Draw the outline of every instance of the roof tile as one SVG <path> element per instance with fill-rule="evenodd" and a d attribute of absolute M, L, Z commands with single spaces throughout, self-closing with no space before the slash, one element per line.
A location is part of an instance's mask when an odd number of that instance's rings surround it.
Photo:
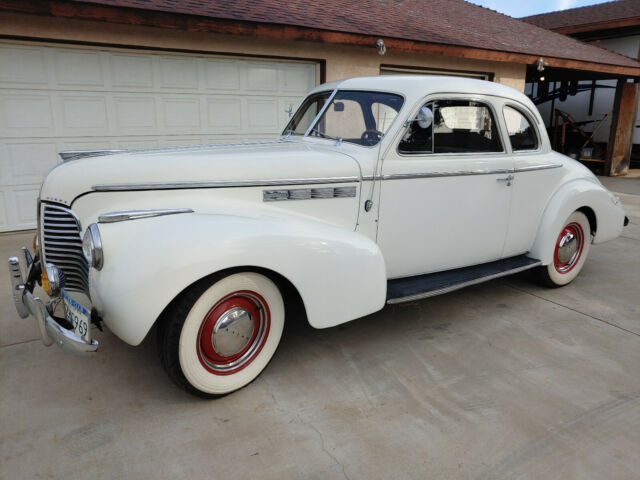
<path fill-rule="evenodd" d="M 175 13 L 221 19 L 296 26 L 346 33 L 350 33 L 501 51 L 592 62 L 621 66 L 640 67 L 640 63 L 635 60 L 538 27 L 485 8 L 460 0 L 359 0 L 350 2 L 342 0 L 311 1 L 307 0 L 238 0 L 234 1 L 208 0 L 74 0 L 79 2 Z M 622 0 L 636 3 L 640 0 Z"/>
<path fill-rule="evenodd" d="M 640 0 L 617 0 L 589 6 L 536 15 L 522 18 L 523 21 L 551 30 L 559 28 L 587 25 L 631 18 L 640 17 Z"/>

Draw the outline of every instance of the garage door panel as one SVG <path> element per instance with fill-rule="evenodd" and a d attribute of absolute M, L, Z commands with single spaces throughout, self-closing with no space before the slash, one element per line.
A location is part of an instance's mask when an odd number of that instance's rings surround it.
<path fill-rule="evenodd" d="M 203 60 L 202 65 L 204 76 L 204 87 L 208 90 L 216 90 L 239 91 L 241 88 L 241 63 L 237 61 L 215 60 Z"/>
<path fill-rule="evenodd" d="M 162 125 L 164 126 L 166 134 L 187 133 L 200 133 L 201 128 L 200 109 L 200 100 L 194 96 L 185 96 L 179 97 L 165 97 L 161 99 Z"/>
<path fill-rule="evenodd" d="M 166 137 L 160 146 L 165 147 L 171 147 L 190 146 L 201 145 L 209 143 L 216 143 L 214 142 L 208 141 L 207 137 L 197 136 L 178 136 L 174 137 Z"/>
<path fill-rule="evenodd" d="M 103 72 L 101 52 L 97 52 L 57 49 L 54 53 L 54 65 L 56 82 L 58 86 L 74 86 L 105 87 L 105 76 Z"/>
<path fill-rule="evenodd" d="M 44 52 L 40 48 L 22 47 L 16 47 L 12 48 L 0 48 L 0 65 L 11 65 L 11 68 L 0 68 L 0 82 L 7 83 L 19 88 L 25 84 L 40 85 L 47 86 L 49 82 Z"/>
<path fill-rule="evenodd" d="M 120 132 L 125 130 L 131 133 L 146 133 L 152 135 L 158 132 L 158 127 L 156 107 L 156 101 L 152 96 L 142 97 L 133 95 L 131 96 L 114 96 L 113 101 L 115 112 L 114 120 L 116 132 Z"/>
<path fill-rule="evenodd" d="M 198 73 L 197 69 L 196 58 L 176 56 L 168 57 L 164 56 L 158 58 L 160 73 L 160 87 L 164 89 L 187 89 L 192 90 L 198 88 Z"/>
<path fill-rule="evenodd" d="M 247 62 L 247 92 L 259 92 L 263 95 L 265 92 L 278 93 L 278 68 L 277 64 L 262 62 Z"/>
<path fill-rule="evenodd" d="M 113 87 L 154 88 L 153 77 L 153 66 L 152 57 L 148 56 L 120 54 L 112 54 L 110 57 L 110 69 L 112 73 L 112 83 Z"/>
<path fill-rule="evenodd" d="M 284 127 L 289 121 L 292 114 L 296 111 L 298 107 L 301 102 L 301 97 L 282 97 L 279 99 L 278 114 L 278 126 L 279 130 L 278 133 L 280 133 Z"/>
<path fill-rule="evenodd" d="M 61 95 L 58 100 L 59 104 L 59 109 L 56 113 L 58 129 L 58 134 L 67 136 L 88 135 L 104 133 L 109 133 L 109 123 L 107 113 L 107 105 L 108 97 L 102 96 L 70 95 Z"/>
<path fill-rule="evenodd" d="M 158 148 L 163 146 L 158 138 L 150 137 L 132 137 L 134 138 L 121 139 L 115 140 L 114 145 L 110 148 L 119 149 L 135 149 Z"/>
<path fill-rule="evenodd" d="M 304 96 L 309 90 L 309 85 L 314 83 L 316 74 L 314 65 L 304 65 L 300 66 L 284 65 L 281 70 L 283 78 L 280 84 L 280 91 L 286 95 L 293 95 Z"/>
<path fill-rule="evenodd" d="M 247 100 L 247 125 L 250 131 L 257 133 L 278 133 L 278 101 L 267 98 L 251 98 Z"/>
<path fill-rule="evenodd" d="M 216 97 L 207 97 L 207 133 L 220 132 L 237 132 L 242 131 L 242 101 L 238 98 L 231 98 L 227 96 L 220 96 Z"/>
<path fill-rule="evenodd" d="M 35 185 L 26 188 L 13 190 L 13 196 L 15 203 L 15 212 L 16 216 L 14 220 L 15 223 L 21 226 L 27 226 L 31 225 L 36 221 L 37 199 L 39 192 L 39 185 Z"/>
<path fill-rule="evenodd" d="M 9 215 L 10 209 L 7 201 L 6 200 L 6 193 L 2 187 L 0 187 L 0 231 L 6 231 L 10 229 L 13 225 L 9 220 Z"/>
<path fill-rule="evenodd" d="M 0 126 L 4 133 L 0 133 L 1 136 L 22 137 L 44 136 L 49 135 L 53 136 L 55 132 L 52 111 L 52 99 L 47 95 L 14 93 L 9 91 L 8 93 L 0 96 L 0 108 L 2 111 L 2 123 Z"/>
<path fill-rule="evenodd" d="M 67 150 L 112 149 L 133 149 L 214 143 L 233 143 L 250 140 L 273 138 L 288 120 L 286 111 L 291 103 L 295 109 L 307 92 L 317 84 L 317 63 L 262 60 L 216 56 L 141 52 L 133 50 L 4 43 L 0 45 L 0 65 L 11 65 L 0 72 L 0 230 L 30 228 L 35 225 L 35 200 L 42 176 L 58 162 L 57 152 Z"/>
<path fill-rule="evenodd" d="M 7 141 L 4 146 L 3 153 L 2 172 L 0 178 L 0 185 L 18 185 L 39 183 L 43 177 L 57 162 L 57 142 L 48 140 L 36 141 L 25 142 Z"/>

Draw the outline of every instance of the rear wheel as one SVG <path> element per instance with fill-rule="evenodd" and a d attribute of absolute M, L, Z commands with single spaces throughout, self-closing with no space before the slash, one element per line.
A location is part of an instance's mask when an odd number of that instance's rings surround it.
<path fill-rule="evenodd" d="M 208 285 L 197 284 L 169 307 L 161 321 L 158 333 L 158 349 L 162 363 L 169 376 L 175 383 L 191 392 L 206 396 L 218 396 L 232 392 L 248 384 L 258 376 L 271 359 L 280 341 L 284 324 L 284 303 L 278 287 L 266 276 L 253 272 L 244 272 L 226 276 Z"/>
<path fill-rule="evenodd" d="M 554 250 L 553 261 L 548 265 L 539 268 L 539 277 L 543 284 L 549 287 L 558 287 L 566 285 L 575 279 L 581 270 L 586 260 L 591 242 L 589 221 L 583 213 L 577 211 L 571 214 L 558 234 Z"/>

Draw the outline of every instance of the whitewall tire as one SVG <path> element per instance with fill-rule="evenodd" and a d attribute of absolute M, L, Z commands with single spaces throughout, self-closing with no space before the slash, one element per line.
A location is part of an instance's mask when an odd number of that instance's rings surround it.
<path fill-rule="evenodd" d="M 285 309 L 281 293 L 275 283 L 265 276 L 254 272 L 242 272 L 223 277 L 212 283 L 195 285 L 172 304 L 162 318 L 158 333 L 158 347 L 161 360 L 165 369 L 174 382 L 191 392 L 206 396 L 217 396 L 227 394 L 243 387 L 256 378 L 271 360 L 280 341 L 284 325 Z"/>
<path fill-rule="evenodd" d="M 551 287 L 561 287 L 573 281 L 578 275 L 586 262 L 591 242 L 591 231 L 588 219 L 582 212 L 576 211 L 570 215 L 557 235 L 555 242 L 553 258 L 551 264 L 539 268 L 540 278 L 545 285 Z"/>

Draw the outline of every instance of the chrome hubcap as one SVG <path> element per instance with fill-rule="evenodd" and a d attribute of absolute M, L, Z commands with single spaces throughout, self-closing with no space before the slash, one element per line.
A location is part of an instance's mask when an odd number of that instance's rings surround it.
<path fill-rule="evenodd" d="M 558 237 L 554 258 L 555 267 L 558 272 L 563 274 L 568 272 L 573 269 L 580 257 L 582 252 L 584 237 L 582 229 L 580 225 L 576 223 L 571 223 L 565 227 Z"/>
<path fill-rule="evenodd" d="M 245 348 L 252 339 L 255 328 L 254 322 L 252 317 L 248 310 L 240 307 L 236 307 L 229 310 L 222 315 L 215 324 L 211 336 L 211 341 L 214 349 L 221 357 L 230 357 L 238 354 Z"/>
<path fill-rule="evenodd" d="M 237 291 L 222 299 L 212 307 L 203 320 L 198 335 L 197 345 L 198 355 L 203 366 L 212 373 L 220 375 L 233 374 L 249 365 L 262 348 L 268 336 L 270 321 L 270 315 L 268 306 L 262 297 L 257 293 L 248 291 Z"/>
<path fill-rule="evenodd" d="M 563 263 L 570 263 L 572 259 L 576 254 L 578 249 L 578 243 L 575 235 L 571 232 L 566 232 L 560 240 L 558 248 L 558 259 Z"/>

